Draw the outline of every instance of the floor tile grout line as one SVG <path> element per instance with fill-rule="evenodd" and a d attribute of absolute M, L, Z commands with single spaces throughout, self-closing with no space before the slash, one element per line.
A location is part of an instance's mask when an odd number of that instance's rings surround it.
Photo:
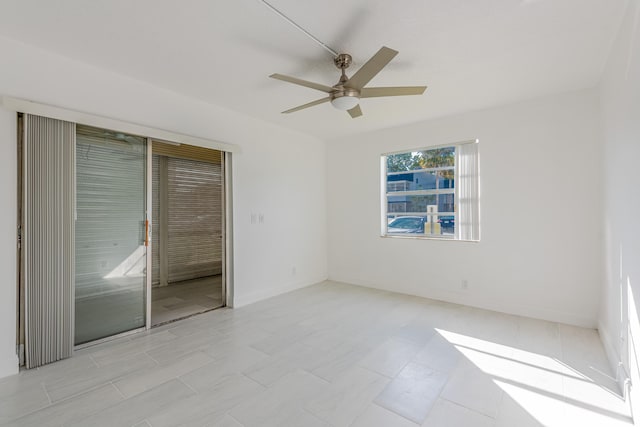
<path fill-rule="evenodd" d="M 381 373 L 370 368 L 366 366 L 361 365 L 360 362 L 359 362 L 354 365 L 356 366 L 366 370 L 372 373 L 380 375 L 390 380 L 394 380 L 397 376 L 391 377 L 383 373 Z"/>
<path fill-rule="evenodd" d="M 52 405 L 56 405 L 66 401 L 77 397 L 82 395 L 96 390 L 100 388 L 108 385 L 112 380 L 104 380 L 106 381 L 91 386 L 87 388 L 77 392 L 64 397 L 58 400 L 52 402 Z"/>
<path fill-rule="evenodd" d="M 302 371 L 311 375 L 316 378 L 324 382 L 329 385 L 330 385 L 334 384 L 330 381 L 324 378 L 305 368 L 301 368 Z"/>
<path fill-rule="evenodd" d="M 55 405 L 52 401 L 45 387 L 44 382 L 37 383 L 41 386 L 49 403 L 48 403 L 43 406 L 34 409 L 22 414 L 20 414 L 9 419 L 4 422 L 0 422 L 0 426 L 6 425 L 10 425 L 12 423 L 16 422 L 16 421 L 29 416 L 38 412 L 54 406 Z"/>
<path fill-rule="evenodd" d="M 180 376 L 177 376 L 169 380 L 170 381 L 174 379 L 178 380 L 181 383 L 196 394 L 200 394 L 200 392 L 193 387 Z"/>
<path fill-rule="evenodd" d="M 416 421 L 411 420 L 389 408 L 386 407 L 379 404 L 374 401 L 372 404 L 377 406 L 385 410 L 386 411 L 390 412 L 395 415 L 400 417 L 405 420 L 417 426 L 421 426 L 422 422 L 421 424 L 414 422 Z"/>
<path fill-rule="evenodd" d="M 45 382 L 40 382 L 40 384 L 49 402 L 49 406 L 53 405 L 53 401 L 46 387 Z"/>
<path fill-rule="evenodd" d="M 116 377 L 93 385 L 87 388 L 77 392 L 64 397 L 52 403 L 52 405 L 56 405 L 69 400 L 94 391 L 100 388 L 107 386 L 110 384 L 116 385 L 113 383 L 126 376 L 132 374 L 132 372 L 127 372 Z"/>
<path fill-rule="evenodd" d="M 271 354 L 267 353 L 264 351 L 257 348 L 255 348 L 252 344 L 254 343 L 246 345 L 246 347 L 252 348 L 251 349 L 259 352 L 269 357 L 275 356 L 273 355 L 275 354 Z M 277 351 L 276 353 L 278 353 Z"/>
<path fill-rule="evenodd" d="M 315 414 L 307 409 L 306 406 L 302 405 L 300 409 L 305 413 L 320 421 L 321 422 L 326 422 L 330 427 L 331 423 L 320 417 Z"/>
<path fill-rule="evenodd" d="M 439 395 L 438 398 L 448 402 L 452 404 L 465 409 L 472 412 L 485 417 L 495 420 L 496 418 L 492 416 L 468 407 L 464 405 Z"/>
<path fill-rule="evenodd" d="M 246 426 L 242 423 L 230 413 L 231 411 L 231 409 L 227 411 L 225 415 L 226 415 L 239 424 L 240 426 L 244 427 Z M 234 407 L 235 409 L 235 406 Z"/>
<path fill-rule="evenodd" d="M 265 385 L 253 378 L 248 375 L 244 372 L 236 372 L 240 375 L 244 377 L 260 386 L 264 388 L 265 390 L 270 388 L 270 386 L 269 385 Z"/>
<path fill-rule="evenodd" d="M 146 356 L 150 358 L 155 364 L 156 362 L 156 367 L 159 367 L 161 365 L 159 361 L 154 358 L 149 354 L 149 350 L 147 350 L 143 352 Z"/>
<path fill-rule="evenodd" d="M 107 352 L 101 356 L 104 358 L 109 358 L 115 355 L 110 353 L 115 353 L 116 358 L 121 351 L 118 347 L 119 345 L 128 344 L 137 344 L 135 339 L 127 337 L 127 340 L 120 342 L 114 343 L 115 350 L 111 348 L 102 349 L 88 354 L 87 355 L 95 364 L 99 368 L 106 366 L 97 362 L 96 359 L 98 353 Z M 166 341 L 167 342 L 161 342 L 154 346 L 152 343 L 145 343 L 153 346 L 150 348 L 144 348 L 139 350 L 135 350 L 131 353 L 127 353 L 127 356 L 131 356 L 145 353 L 154 349 L 160 346 L 170 343 L 173 339 L 178 338 L 176 335 L 172 334 L 168 331 L 161 331 L 155 334 L 143 335 L 137 339 L 141 340 L 144 338 L 160 334 L 168 333 L 174 336 L 174 338 Z"/>
<path fill-rule="evenodd" d="M 94 365 L 95 368 L 99 368 L 100 366 L 93 356 L 94 356 L 94 354 L 90 354 L 92 353 L 88 354 L 88 357 Z"/>
<path fill-rule="evenodd" d="M 74 399 L 80 398 L 84 394 L 90 393 L 100 388 L 105 387 L 109 385 L 113 386 L 116 390 L 123 398 L 124 401 L 126 398 L 120 391 L 111 381 L 107 383 L 103 383 L 83 391 L 66 397 L 55 402 L 51 402 L 51 400 L 45 388 L 45 392 L 50 401 L 49 404 L 27 413 L 21 415 L 10 422 L 14 422 L 18 420 L 35 414 L 43 410 L 56 407 L 56 406 L 65 404 Z M 93 414 L 80 418 L 83 419 L 91 416 L 95 414 Z M 96 412 L 97 413 L 107 408 L 104 408 Z M 44 383 L 40 383 L 43 387 L 44 387 Z M 116 404 L 123 401 L 120 401 L 114 404 Z M 65 425 L 67 423 L 62 423 Z"/>
<path fill-rule="evenodd" d="M 118 392 L 118 393 L 123 399 L 124 400 L 128 399 L 130 397 L 125 396 L 125 395 L 116 384 L 112 381 L 108 383 Z"/>

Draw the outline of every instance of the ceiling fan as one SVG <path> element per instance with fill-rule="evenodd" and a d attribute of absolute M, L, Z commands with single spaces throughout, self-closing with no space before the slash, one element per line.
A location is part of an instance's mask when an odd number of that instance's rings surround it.
<path fill-rule="evenodd" d="M 353 75 L 349 78 L 344 71 L 352 64 L 352 57 L 345 53 L 338 53 L 319 40 L 264 0 L 261 0 L 264 4 L 331 53 L 334 57 L 333 61 L 335 65 L 341 72 L 339 82 L 332 86 L 324 85 L 277 73 L 268 77 L 291 83 L 325 92 L 328 96 L 319 99 L 287 110 L 281 113 L 291 113 L 330 101 L 334 107 L 340 110 L 346 110 L 353 119 L 362 115 L 362 111 L 359 104 L 361 98 L 414 95 L 420 95 L 424 93 L 426 86 L 382 87 L 365 87 L 399 52 L 384 46 L 375 54 Z"/>

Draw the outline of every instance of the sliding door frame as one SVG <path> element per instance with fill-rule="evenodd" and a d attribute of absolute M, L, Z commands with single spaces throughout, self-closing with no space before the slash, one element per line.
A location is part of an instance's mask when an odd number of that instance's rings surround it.
<path fill-rule="evenodd" d="M 146 270 L 145 315 L 145 330 L 151 329 L 152 284 L 152 235 L 151 228 L 155 226 L 152 222 L 152 211 L 153 207 L 152 203 L 153 187 L 152 177 L 153 175 L 152 138 L 147 138 L 146 179 L 146 207 L 146 213 L 145 217 L 146 225 L 145 235 L 146 257 Z"/>
<path fill-rule="evenodd" d="M 221 177 L 222 181 L 221 190 L 221 238 L 220 242 L 222 254 L 221 261 L 221 277 L 222 285 L 221 287 L 223 307 L 227 305 L 226 296 L 226 233 L 226 192 L 225 159 L 225 152 L 221 152 Z"/>
<path fill-rule="evenodd" d="M 223 284 L 222 289 L 224 306 L 229 307 L 233 307 L 233 244 L 233 229 L 232 166 L 232 152 L 221 151 L 222 158 L 223 194 L 223 204 L 222 227 L 224 247 L 223 246 L 222 278 Z"/>

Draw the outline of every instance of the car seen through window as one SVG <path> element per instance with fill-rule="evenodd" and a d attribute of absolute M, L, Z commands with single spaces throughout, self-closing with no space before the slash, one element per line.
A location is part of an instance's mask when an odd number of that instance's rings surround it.
<path fill-rule="evenodd" d="M 424 233 L 424 225 L 427 217 L 411 216 L 402 216 L 404 217 L 399 217 L 391 221 L 388 225 L 387 232 L 391 234 Z"/>

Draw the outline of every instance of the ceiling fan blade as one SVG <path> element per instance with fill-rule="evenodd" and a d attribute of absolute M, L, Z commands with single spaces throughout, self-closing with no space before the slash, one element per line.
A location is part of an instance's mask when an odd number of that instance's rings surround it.
<path fill-rule="evenodd" d="M 330 101 L 330 97 L 326 97 L 311 102 L 282 112 L 283 114 L 286 113 L 291 113 L 297 111 L 317 105 Z"/>
<path fill-rule="evenodd" d="M 419 95 L 423 94 L 427 87 L 425 86 L 410 86 L 408 87 L 383 87 L 363 88 L 360 93 L 361 98 L 381 97 L 392 96 Z"/>
<path fill-rule="evenodd" d="M 318 90 L 323 92 L 330 93 L 335 90 L 332 87 L 300 79 L 293 77 L 275 73 L 268 77 L 291 83 Z"/>
<path fill-rule="evenodd" d="M 344 85 L 348 87 L 360 90 L 388 64 L 399 52 L 384 46 L 383 46 L 380 50 L 363 65 Z"/>
<path fill-rule="evenodd" d="M 352 118 L 356 118 L 362 116 L 362 112 L 359 104 L 349 110 L 347 110 L 350 115 Z"/>

